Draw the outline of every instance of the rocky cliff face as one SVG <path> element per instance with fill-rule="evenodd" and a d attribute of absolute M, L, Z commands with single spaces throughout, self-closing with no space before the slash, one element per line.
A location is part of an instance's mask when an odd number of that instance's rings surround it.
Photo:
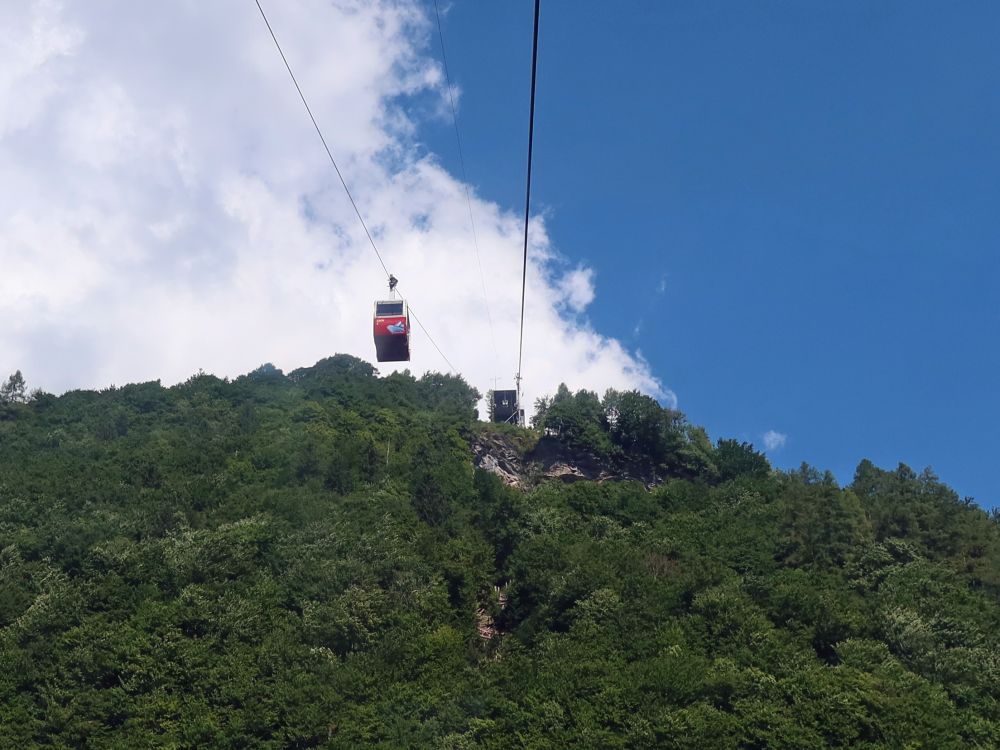
<path fill-rule="evenodd" d="M 664 481 L 651 466 L 629 461 L 619 466 L 612 466 L 591 454 L 574 450 L 554 436 L 544 436 L 530 449 L 524 452 L 509 436 L 498 433 L 484 433 L 474 437 L 471 444 L 474 458 L 474 465 L 496 475 L 507 485 L 523 489 L 544 480 L 555 479 L 568 483 L 580 480 L 602 481 L 640 481 L 649 488 Z"/>
<path fill-rule="evenodd" d="M 511 440 L 500 434 L 481 434 L 474 437 L 471 444 L 474 465 L 496 475 L 506 484 L 513 487 L 522 487 L 524 480 L 524 460 L 520 451 L 516 448 Z"/>

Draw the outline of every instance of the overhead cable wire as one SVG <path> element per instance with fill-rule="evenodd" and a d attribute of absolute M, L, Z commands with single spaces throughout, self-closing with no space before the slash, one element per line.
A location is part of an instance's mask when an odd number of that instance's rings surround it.
<path fill-rule="evenodd" d="M 392 277 L 377 247 L 364 219 L 338 166 L 330 148 L 283 51 L 272 27 L 259 0 L 254 0 L 283 62 L 326 152 L 358 218 L 382 268 L 388 278 Z M 425 327 L 414 314 L 414 318 L 434 347 L 445 361 L 453 373 L 458 373 L 454 367 L 438 346 Z M 411 313 L 413 307 L 407 303 Z"/>
<path fill-rule="evenodd" d="M 481 256 L 471 199 L 464 157 L 462 140 L 458 123 L 457 112 L 447 59 L 445 44 L 438 0 L 434 0 L 434 7 L 441 50 L 442 61 L 448 89 L 449 99 L 457 143 L 462 180 L 466 197 L 475 252 L 482 287 L 484 304 L 488 319 L 494 356 L 494 367 L 496 367 L 498 357 L 495 332 L 488 297 L 486 281 L 481 260 Z"/>
<path fill-rule="evenodd" d="M 417 315 L 411 303 L 407 302 L 407 306 L 410 314 L 442 358 L 445 360 L 454 375 L 458 374 L 456 369 L 438 346 Z"/>
<path fill-rule="evenodd" d="M 387 268 L 359 209 L 340 170 L 323 134 L 283 51 L 261 5 L 259 0 L 255 0 L 257 6 L 295 87 L 304 105 L 306 110 L 342 185 L 373 249 L 387 277 L 391 274 Z"/>
<path fill-rule="evenodd" d="M 524 336 L 524 320 L 528 248 L 533 142 L 537 64 L 540 0 L 535 0 L 534 13 L 530 97 L 526 190 L 524 224 L 524 235 L 521 310 L 518 367 L 516 377 L 518 404 L 520 410 L 520 389 L 522 374 L 523 344 Z"/>

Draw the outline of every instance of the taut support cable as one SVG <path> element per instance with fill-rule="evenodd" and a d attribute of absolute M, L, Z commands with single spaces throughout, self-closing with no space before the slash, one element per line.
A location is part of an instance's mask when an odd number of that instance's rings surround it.
<path fill-rule="evenodd" d="M 540 0 L 535 0 L 533 34 L 531 75 L 527 166 L 526 194 L 525 205 L 522 286 L 518 367 L 516 376 L 518 411 L 522 410 L 521 399 L 521 390 L 526 282 L 528 255 L 528 244 L 533 144 L 533 136 L 536 86 L 539 20 L 540 12 Z"/>
<path fill-rule="evenodd" d="M 254 0 L 304 106 L 353 208 L 363 228 L 369 242 L 388 280 L 390 291 L 396 290 L 397 281 L 387 268 L 359 209 L 337 164 L 331 150 L 279 43 L 259 0 Z M 413 317 L 429 340 L 448 365 L 453 374 L 458 374 L 456 370 L 429 333 L 414 312 Z M 409 306 L 411 313 L 413 306 Z"/>

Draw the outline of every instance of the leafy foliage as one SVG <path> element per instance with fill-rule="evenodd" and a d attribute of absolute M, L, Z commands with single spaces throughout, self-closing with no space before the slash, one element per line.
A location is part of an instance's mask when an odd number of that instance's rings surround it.
<path fill-rule="evenodd" d="M 752 444 L 723 439 L 714 448 L 704 429 L 689 423 L 680 411 L 663 407 L 654 399 L 637 391 L 620 392 L 609 388 L 602 399 L 584 389 L 574 394 L 562 383 L 554 396 L 536 400 L 535 426 L 571 447 L 618 467 L 628 464 L 646 464 L 658 474 L 713 482 L 728 481 L 742 475 L 765 477 L 771 468 L 764 455 L 754 451 Z"/>
<path fill-rule="evenodd" d="M 340 355 L 287 374 L 268 364 L 231 382 L 201 373 L 170 389 L 156 382 L 19 401 L 0 425 L 0 715 L 4 747 L 565 747 L 992 747 L 1000 745 L 1000 534 L 995 520 L 955 494 L 928 471 L 883 470 L 863 461 L 848 488 L 810 467 L 782 474 L 746 443 L 723 439 L 713 446 L 704 431 L 638 393 L 560 392 L 543 402 L 538 424 L 581 451 L 624 463 L 640 455 L 669 478 L 651 491 L 634 482 L 543 484 L 525 494 L 472 467 L 467 440 L 479 395 L 458 377 L 401 373 L 381 378 L 367 362 Z M 532 445 L 538 436 L 507 425 L 496 432 Z M 479 636 L 487 616 L 493 637 Z"/>

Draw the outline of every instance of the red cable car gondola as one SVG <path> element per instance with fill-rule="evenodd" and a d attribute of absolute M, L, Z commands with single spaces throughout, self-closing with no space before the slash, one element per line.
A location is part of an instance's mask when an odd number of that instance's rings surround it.
<path fill-rule="evenodd" d="M 373 329 L 377 360 L 381 362 L 410 361 L 409 342 L 410 328 L 407 303 L 402 299 L 392 299 L 375 301 Z M 389 283 L 390 291 L 394 293 L 397 279 L 390 275 Z"/>

